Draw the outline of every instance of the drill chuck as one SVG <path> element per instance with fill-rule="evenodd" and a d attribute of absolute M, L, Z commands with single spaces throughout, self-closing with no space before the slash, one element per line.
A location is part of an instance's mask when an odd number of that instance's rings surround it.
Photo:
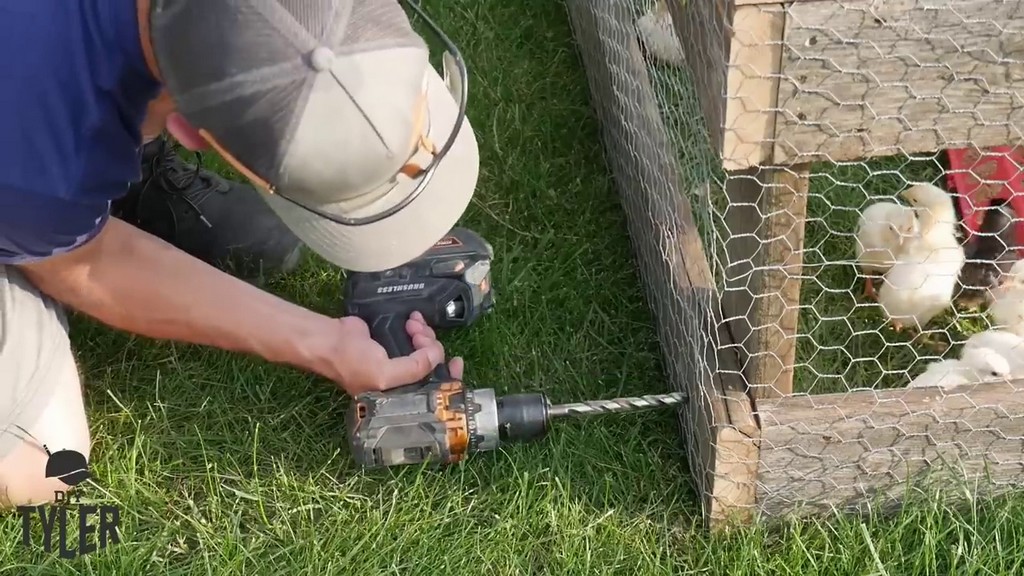
<path fill-rule="evenodd" d="M 504 442 L 521 442 L 539 439 L 547 434 L 549 421 L 549 402 L 543 394 L 535 393 L 525 393 L 505 396 L 497 398 L 497 410 L 499 426 L 499 437 Z"/>

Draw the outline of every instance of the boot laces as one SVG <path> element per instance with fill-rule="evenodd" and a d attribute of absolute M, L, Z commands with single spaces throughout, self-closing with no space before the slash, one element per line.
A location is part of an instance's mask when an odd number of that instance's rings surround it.
<path fill-rule="evenodd" d="M 217 190 L 217 183 L 212 176 L 201 168 L 202 156 L 198 151 L 194 152 L 195 160 L 194 166 L 189 166 L 179 155 L 180 144 L 170 144 L 165 141 L 162 145 L 160 150 L 151 160 L 152 179 L 159 184 L 158 188 L 166 193 L 178 197 L 187 203 L 195 212 L 200 220 L 208 227 L 213 227 L 199 207 L 208 196 Z"/>

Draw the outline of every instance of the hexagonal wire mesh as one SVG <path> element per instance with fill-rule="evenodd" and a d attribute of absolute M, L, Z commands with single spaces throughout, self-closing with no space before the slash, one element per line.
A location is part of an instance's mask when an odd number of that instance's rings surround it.
<path fill-rule="evenodd" d="M 1012 380 L 1024 375 L 1024 300 L 1009 272 L 1024 233 L 1014 214 L 1023 207 L 1009 186 L 1024 190 L 1019 145 L 1024 124 L 1024 2 L 983 0 L 818 0 L 687 0 L 566 0 L 603 131 L 607 159 L 619 187 L 647 295 L 656 316 L 670 382 L 694 399 L 679 413 L 695 482 L 712 523 L 738 511 L 742 516 L 804 513 L 900 502 L 908 487 L 949 485 L 950 476 L 931 476 L 942 469 L 974 481 L 973 493 L 999 491 L 1024 480 L 1024 396 Z"/>

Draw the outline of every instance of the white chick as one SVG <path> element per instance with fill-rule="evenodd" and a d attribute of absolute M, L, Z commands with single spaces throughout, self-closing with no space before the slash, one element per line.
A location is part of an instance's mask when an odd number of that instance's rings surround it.
<path fill-rule="evenodd" d="M 957 219 L 955 209 L 949 194 L 940 188 L 929 185 L 918 185 L 907 188 L 900 194 L 915 208 L 919 224 L 918 234 L 905 240 L 897 255 L 895 263 L 883 277 L 883 284 L 878 293 L 878 302 L 897 332 L 910 323 L 918 332 L 933 318 L 951 305 L 958 283 L 959 273 L 965 262 L 965 252 L 956 234 Z"/>
<path fill-rule="evenodd" d="M 992 319 L 995 327 L 1024 337 L 1024 260 L 1019 260 L 1013 264 L 1007 273 L 1002 276 L 998 287 L 991 291 L 991 300 L 988 308 L 988 312 Z"/>
<path fill-rule="evenodd" d="M 959 386 L 970 382 L 965 373 L 965 366 L 962 360 L 956 359 L 948 359 L 929 364 L 925 370 L 911 381 L 907 386 L 909 388 L 932 387 L 940 386 L 945 387 Z"/>
<path fill-rule="evenodd" d="M 995 354 L 1000 358 L 999 362 L 1005 363 L 1009 369 L 1011 378 L 1024 378 L 1024 337 L 1009 331 L 995 329 L 997 330 L 989 330 L 975 334 L 968 338 L 961 351 L 961 358 L 968 354 L 972 354 L 979 350 L 986 354 Z"/>
<path fill-rule="evenodd" d="M 883 274 L 891 268 L 895 261 L 896 256 L 906 240 L 919 234 L 920 228 L 914 208 L 891 202 L 876 202 L 863 210 L 859 218 L 855 244 L 856 260 L 865 278 L 863 296 L 875 299 L 874 276 Z"/>
<path fill-rule="evenodd" d="M 636 20 L 636 26 L 639 37 L 646 50 L 655 58 L 673 66 L 681 66 L 685 63 L 683 51 L 674 28 L 672 18 L 665 0 L 657 0 L 648 12 Z"/>
<path fill-rule="evenodd" d="M 1010 368 L 1000 355 L 988 349 L 981 347 L 977 347 L 963 352 L 961 359 L 948 359 L 929 364 L 925 370 L 908 384 L 907 388 L 934 387 L 948 388 L 968 384 L 1008 379 L 1010 375 Z"/>

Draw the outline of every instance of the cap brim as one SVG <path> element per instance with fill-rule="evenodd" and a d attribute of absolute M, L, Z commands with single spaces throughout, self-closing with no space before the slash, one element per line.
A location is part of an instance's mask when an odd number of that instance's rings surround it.
<path fill-rule="evenodd" d="M 360 226 L 347 226 L 322 218 L 274 194 L 262 194 L 266 201 L 285 223 L 311 250 L 330 262 L 344 269 L 359 272 L 381 271 L 407 263 L 424 253 L 453 228 L 468 206 L 476 187 L 479 170 L 479 154 L 477 140 L 469 121 L 465 117 L 459 134 L 445 156 L 440 161 L 430 181 L 421 194 L 402 210 L 378 222 Z M 430 136 L 439 146 L 449 138 L 458 115 L 458 105 L 441 76 L 431 68 L 427 79 L 427 102 Z M 419 183 L 419 179 L 403 181 L 388 193 L 396 199 L 406 198 Z M 319 205 L 316 209 L 341 216 L 349 216 L 339 206 Z"/>

